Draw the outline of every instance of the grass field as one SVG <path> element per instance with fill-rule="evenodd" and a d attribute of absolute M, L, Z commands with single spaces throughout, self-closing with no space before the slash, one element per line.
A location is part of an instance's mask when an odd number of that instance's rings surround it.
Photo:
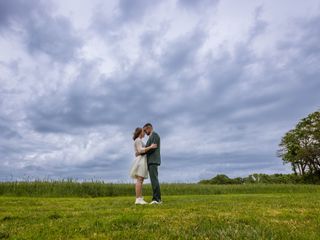
<path fill-rule="evenodd" d="M 320 186 L 304 185 L 269 185 L 229 186 L 197 186 L 207 190 L 207 194 L 203 192 L 194 194 L 190 191 L 198 185 L 178 184 L 164 185 L 163 205 L 134 206 L 134 196 L 93 197 L 47 197 L 4 196 L 4 193 L 0 198 L 0 239 L 156 239 L 320 239 Z M 174 195 L 174 191 L 171 187 L 180 195 Z M 145 197 L 149 202 L 151 197 Z M 120 190 L 124 185 L 119 185 Z"/>

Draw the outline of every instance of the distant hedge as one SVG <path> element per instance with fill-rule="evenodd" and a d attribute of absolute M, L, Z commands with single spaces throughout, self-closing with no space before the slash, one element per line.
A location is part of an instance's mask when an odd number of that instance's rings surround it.
<path fill-rule="evenodd" d="M 320 184 L 320 179 L 319 174 L 315 175 L 313 174 L 299 175 L 295 174 L 270 174 L 272 175 L 255 173 L 253 174 L 252 174 L 247 177 L 243 177 L 230 178 L 226 175 L 222 174 L 217 175 L 214 177 L 210 179 L 204 180 L 202 180 L 198 183 L 205 184 L 253 184 L 257 183 L 272 184 Z"/>

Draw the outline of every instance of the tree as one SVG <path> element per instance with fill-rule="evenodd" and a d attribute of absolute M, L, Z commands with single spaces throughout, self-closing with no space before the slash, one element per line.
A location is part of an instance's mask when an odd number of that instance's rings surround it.
<path fill-rule="evenodd" d="M 320 175 L 320 112 L 316 111 L 299 121 L 295 128 L 286 133 L 282 139 L 279 145 L 280 148 L 278 152 L 278 156 L 281 157 L 284 163 L 290 163 L 295 174 L 304 175 L 310 174 L 313 175 Z"/>

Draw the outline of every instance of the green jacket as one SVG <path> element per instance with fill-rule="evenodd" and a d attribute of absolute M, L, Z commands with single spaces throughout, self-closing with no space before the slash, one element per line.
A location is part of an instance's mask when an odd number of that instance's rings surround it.
<path fill-rule="evenodd" d="M 152 149 L 147 152 L 147 163 L 150 164 L 154 164 L 159 165 L 161 164 L 160 147 L 160 137 L 157 133 L 153 131 L 148 140 L 146 144 L 146 148 L 147 147 L 154 143 L 157 144 L 157 148 L 156 149 Z"/>

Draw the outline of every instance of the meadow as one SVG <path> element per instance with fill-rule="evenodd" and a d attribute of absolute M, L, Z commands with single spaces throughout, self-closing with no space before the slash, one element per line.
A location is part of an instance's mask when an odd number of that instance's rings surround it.
<path fill-rule="evenodd" d="M 320 239 L 320 185 L 312 185 L 257 184 L 239 185 L 169 184 L 162 184 L 163 204 L 138 206 L 134 205 L 134 192 L 132 184 L 112 184 L 93 182 L 89 183 L 63 182 L 42 182 L 14 182 L 0 183 L 0 239 Z M 145 199 L 150 202 L 150 185 L 145 185 Z"/>

